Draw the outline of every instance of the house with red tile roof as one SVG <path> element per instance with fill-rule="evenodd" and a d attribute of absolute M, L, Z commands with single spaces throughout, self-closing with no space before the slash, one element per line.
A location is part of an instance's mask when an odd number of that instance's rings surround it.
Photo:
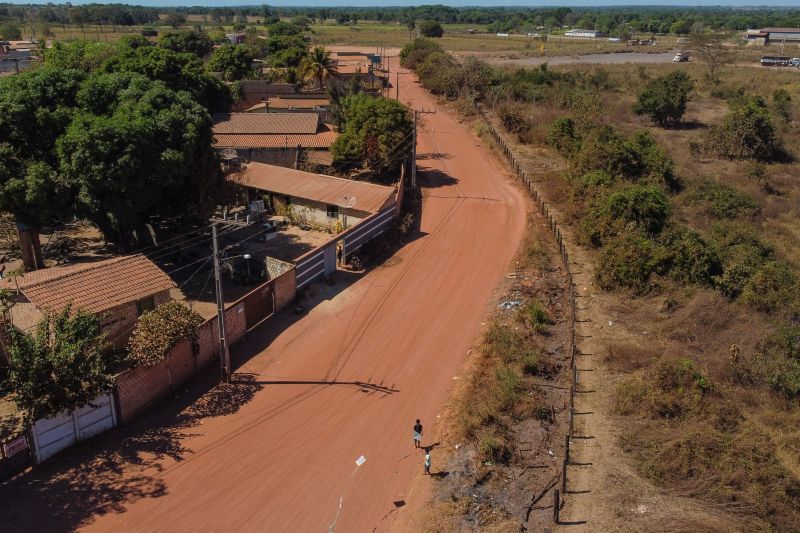
<path fill-rule="evenodd" d="M 61 311 L 69 305 L 74 309 L 80 308 L 100 316 L 103 327 L 110 341 L 120 347 L 126 343 L 142 313 L 172 299 L 169 292 L 176 284 L 160 268 L 142 254 L 138 254 L 91 262 L 47 268 L 4 279 L 0 283 L 0 288 L 15 292 L 16 302 L 10 310 L 10 319 L 13 326 L 24 331 L 33 331 L 45 313 Z"/>
<path fill-rule="evenodd" d="M 292 168 L 296 168 L 300 152 L 306 152 L 312 160 L 316 152 L 327 153 L 338 135 L 332 128 L 321 121 L 319 113 L 313 112 L 286 112 L 282 113 L 231 113 L 214 115 L 214 147 L 227 159 L 234 154 L 239 161 L 252 161 Z"/>

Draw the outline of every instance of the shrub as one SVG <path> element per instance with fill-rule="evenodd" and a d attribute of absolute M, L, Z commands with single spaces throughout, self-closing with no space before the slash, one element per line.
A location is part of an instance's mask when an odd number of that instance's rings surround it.
<path fill-rule="evenodd" d="M 495 83 L 496 79 L 495 70 L 485 62 L 473 56 L 469 56 L 462 62 L 463 81 L 466 88 L 475 93 L 480 97 L 485 96 L 491 86 Z"/>
<path fill-rule="evenodd" d="M 798 284 L 796 275 L 783 263 L 775 261 L 767 261 L 750 278 L 741 293 L 740 298 L 743 303 L 763 312 L 775 313 L 797 298 Z"/>
<path fill-rule="evenodd" d="M 639 95 L 633 107 L 634 112 L 638 115 L 648 115 L 653 121 L 662 126 L 666 126 L 680 121 L 686 109 L 689 95 L 693 88 L 693 82 L 687 74 L 681 71 L 676 71 L 669 74 L 651 80 Z"/>
<path fill-rule="evenodd" d="M 511 105 L 502 105 L 498 111 L 499 118 L 505 130 L 511 133 L 519 133 L 528 126 L 524 116 L 519 109 Z"/>
<path fill-rule="evenodd" d="M 582 195 L 593 195 L 593 192 L 605 190 L 609 189 L 614 183 L 614 178 L 602 170 L 587 172 L 575 179 L 575 192 Z"/>
<path fill-rule="evenodd" d="M 440 23 L 433 21 L 422 21 L 419 27 L 420 34 L 425 37 L 432 38 L 438 38 L 443 36 L 444 31 Z"/>
<path fill-rule="evenodd" d="M 427 55 L 422 63 L 417 66 L 416 71 L 423 86 L 433 93 L 444 95 L 450 97 L 456 97 L 460 93 L 463 83 L 463 71 L 459 65 L 447 54 L 443 52 L 435 51 Z"/>
<path fill-rule="evenodd" d="M 579 172 L 601 170 L 612 176 L 636 182 L 646 181 L 663 185 L 669 189 L 674 190 L 680 188 L 680 183 L 674 172 L 674 163 L 658 146 L 654 138 L 648 132 L 640 132 L 627 139 L 623 137 L 610 127 L 604 127 L 592 132 L 581 145 L 581 150 L 574 159 L 574 165 Z"/>
<path fill-rule="evenodd" d="M 764 257 L 762 257 L 754 247 L 747 245 L 736 245 L 727 250 L 727 257 L 724 263 L 724 268 L 722 274 L 715 279 L 715 283 L 722 294 L 732 299 L 738 297 L 747 285 L 750 279 L 765 261 Z"/>
<path fill-rule="evenodd" d="M 426 59 L 428 55 L 434 52 L 443 52 L 441 46 L 436 42 L 429 39 L 419 38 L 410 42 L 403 47 L 400 52 L 400 57 L 401 65 L 407 68 L 414 69 Z"/>
<path fill-rule="evenodd" d="M 595 276 L 602 289 L 609 290 L 627 288 L 641 294 L 650 289 L 650 280 L 657 267 L 659 252 L 651 241 L 637 233 L 631 232 L 623 235 L 607 243 L 602 249 L 598 262 Z"/>
<path fill-rule="evenodd" d="M 519 359 L 525 347 L 526 342 L 524 336 L 519 332 L 504 324 L 492 322 L 484 335 L 484 341 L 486 352 L 506 363 L 510 363 Z"/>
<path fill-rule="evenodd" d="M 772 108 L 776 116 L 785 123 L 791 122 L 793 113 L 792 108 L 792 99 L 788 92 L 784 89 L 778 89 L 773 93 L 772 100 Z"/>
<path fill-rule="evenodd" d="M 731 186 L 711 180 L 704 180 L 689 196 L 690 201 L 701 200 L 707 202 L 706 212 L 717 218 L 732 219 L 756 215 L 761 209 L 752 197 Z"/>
<path fill-rule="evenodd" d="M 531 326 L 537 333 L 543 334 L 547 332 L 547 327 L 552 324 L 552 321 L 544 308 L 538 303 L 538 302 L 531 300 L 525 305 L 518 310 L 518 319 Z"/>
<path fill-rule="evenodd" d="M 509 409 L 515 405 L 520 393 L 522 382 L 522 377 L 518 371 L 513 367 L 509 365 L 501 365 L 496 368 L 495 374 L 497 381 L 497 397 L 499 408 L 504 411 Z"/>
<path fill-rule="evenodd" d="M 733 103 L 732 109 L 723 120 L 722 124 L 711 128 L 706 139 L 705 150 L 716 156 L 731 159 L 752 159 L 764 161 L 769 161 L 778 157 L 782 152 L 770 112 L 762 98 L 750 98 L 743 101 Z"/>
<path fill-rule="evenodd" d="M 625 232 L 640 231 L 649 236 L 659 234 L 664 227 L 670 215 L 670 207 L 669 202 L 662 192 L 657 188 L 649 186 L 632 185 L 600 197 L 593 203 L 588 212 L 583 225 L 584 233 L 594 245 L 600 245 L 617 235 Z"/>
<path fill-rule="evenodd" d="M 553 124 L 547 138 L 547 142 L 557 150 L 563 157 L 571 158 L 579 151 L 581 142 L 579 135 L 577 134 L 574 121 L 568 117 L 558 117 Z"/>
<path fill-rule="evenodd" d="M 661 242 L 666 250 L 659 267 L 672 278 L 683 282 L 704 285 L 712 285 L 714 281 L 722 272 L 721 261 L 716 251 L 704 241 L 698 233 L 685 226 L 675 226 L 670 228 L 662 235 Z"/>
<path fill-rule="evenodd" d="M 197 328 L 203 321 L 201 316 L 178 302 L 171 301 L 161 305 L 150 311 L 146 312 L 140 317 L 129 343 L 129 358 L 135 365 L 152 366 L 163 360 L 180 341 L 195 338 Z"/>
<path fill-rule="evenodd" d="M 480 454 L 483 460 L 503 464 L 508 463 L 512 456 L 512 451 L 509 445 L 501 438 L 491 435 L 487 435 L 481 438 L 478 448 Z"/>

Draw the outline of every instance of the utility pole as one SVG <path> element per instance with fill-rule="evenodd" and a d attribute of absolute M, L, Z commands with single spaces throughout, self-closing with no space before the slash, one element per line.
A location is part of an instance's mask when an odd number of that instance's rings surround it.
<path fill-rule="evenodd" d="M 217 226 L 215 222 L 212 226 L 213 256 L 214 260 L 214 271 L 216 287 L 216 295 L 218 315 L 218 328 L 221 374 L 223 382 L 229 382 L 231 373 L 229 348 L 228 347 L 225 328 L 225 315 L 223 289 L 220 271 L 220 255 L 218 249 Z"/>
<path fill-rule="evenodd" d="M 399 80 L 400 74 L 399 70 L 396 74 L 396 100 L 399 101 Z"/>
<path fill-rule="evenodd" d="M 417 136 L 417 130 L 419 121 L 418 116 L 421 114 L 435 114 L 437 111 L 414 110 L 413 138 L 412 147 L 412 175 L 411 182 L 413 191 L 416 191 L 417 160 L 416 156 Z"/>

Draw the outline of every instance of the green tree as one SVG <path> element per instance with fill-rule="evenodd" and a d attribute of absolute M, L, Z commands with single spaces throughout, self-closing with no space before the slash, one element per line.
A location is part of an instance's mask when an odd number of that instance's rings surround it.
<path fill-rule="evenodd" d="M 706 150 L 720 157 L 732 159 L 752 159 L 764 161 L 769 161 L 779 156 L 782 151 L 771 115 L 763 99 L 759 97 L 753 97 L 732 104 L 732 109 L 724 118 L 722 124 L 712 127 L 708 134 L 705 146 Z"/>
<path fill-rule="evenodd" d="M 208 34 L 200 28 L 176 32 L 169 32 L 162 35 L 159 40 L 159 47 L 177 52 L 190 53 L 202 58 L 209 54 L 212 50 L 213 44 Z"/>
<path fill-rule="evenodd" d="M 100 78 L 88 84 L 98 101 L 111 102 L 101 115 L 86 111 L 79 112 L 57 144 L 61 173 L 67 184 L 77 192 L 76 207 L 79 215 L 91 220 L 103 233 L 106 239 L 125 249 L 132 243 L 133 233 L 154 215 L 172 216 L 198 209 L 206 189 L 216 176 L 212 143 L 211 120 L 207 111 L 184 92 L 173 92 L 162 83 L 129 74 L 99 74 Z M 117 92 L 116 100 L 106 96 L 110 92 Z M 123 78 L 108 80 L 109 75 Z"/>
<path fill-rule="evenodd" d="M 323 80 L 328 77 L 336 74 L 336 67 L 335 63 L 331 57 L 330 52 L 321 46 L 316 46 L 311 50 L 307 56 L 303 58 L 301 65 L 301 70 L 304 76 L 312 78 L 316 80 L 316 88 L 321 89 L 325 88 Z"/>
<path fill-rule="evenodd" d="M 58 161 L 54 153 L 54 146 L 69 124 L 74 114 L 79 86 L 85 75 L 82 71 L 54 68 L 47 66 L 0 79 L 0 209 L 14 215 L 20 235 L 24 264 L 29 270 L 43 267 L 38 234 L 42 226 L 57 223 L 70 214 L 72 197 L 71 191 L 57 175 Z"/>
<path fill-rule="evenodd" d="M 332 145 L 331 150 L 336 161 L 349 165 L 355 162 L 361 162 L 379 172 L 400 164 L 403 158 L 409 153 L 413 126 L 413 122 L 407 107 L 394 100 L 362 94 L 346 96 L 342 101 L 344 124 L 342 133 Z"/>
<path fill-rule="evenodd" d="M 229 81 L 240 80 L 244 78 L 251 73 L 253 57 L 249 49 L 243 45 L 225 45 L 215 50 L 208 64 L 208 68 L 215 72 L 220 72 L 225 80 Z"/>
<path fill-rule="evenodd" d="M 140 46 L 133 48 L 123 42 L 118 45 L 120 51 L 100 68 L 106 72 L 127 72 L 141 74 L 152 80 L 162 81 L 173 91 L 186 91 L 198 102 L 211 111 L 226 111 L 230 108 L 231 99 L 229 91 L 221 81 L 206 71 L 202 61 L 197 56 L 187 53 L 181 53 L 155 46 Z"/>
<path fill-rule="evenodd" d="M 432 38 L 438 38 L 443 36 L 444 31 L 440 23 L 433 21 L 427 21 L 420 22 L 419 28 L 420 34 L 425 37 Z"/>
<path fill-rule="evenodd" d="M 104 62 L 117 53 L 117 48 L 108 43 L 82 40 L 54 42 L 51 48 L 44 49 L 44 61 L 47 66 L 56 69 L 75 69 L 90 72 L 100 67 Z"/>
<path fill-rule="evenodd" d="M 679 122 L 685 112 L 689 96 L 693 88 L 693 82 L 689 75 L 681 71 L 676 71 L 669 74 L 651 80 L 640 94 L 633 107 L 633 111 L 638 115 L 647 115 L 655 122 L 661 126 L 665 126 Z"/>
<path fill-rule="evenodd" d="M 73 312 L 69 306 L 60 313 L 47 313 L 39 323 L 33 335 L 12 328 L 10 332 L 9 353 L 9 367 L 7 384 L 14 393 L 13 398 L 19 409 L 24 411 L 31 421 L 55 416 L 60 413 L 84 406 L 101 394 L 108 392 L 113 383 L 113 369 L 115 361 L 110 351 L 98 317 L 79 309 Z"/>

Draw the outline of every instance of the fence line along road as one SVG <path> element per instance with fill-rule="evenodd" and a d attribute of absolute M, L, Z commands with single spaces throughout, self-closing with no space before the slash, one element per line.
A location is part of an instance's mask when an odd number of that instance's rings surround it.
<path fill-rule="evenodd" d="M 558 243 L 561 259 L 568 278 L 569 290 L 570 318 L 570 379 L 568 428 L 564 440 L 564 452 L 560 476 L 560 486 L 553 491 L 554 500 L 553 505 L 553 523 L 560 523 L 560 510 L 564 504 L 563 497 L 567 494 L 568 480 L 568 468 L 571 464 L 570 459 L 570 442 L 573 438 L 574 424 L 574 399 L 579 379 L 579 371 L 576 365 L 576 356 L 579 352 L 576 343 L 576 321 L 575 286 L 569 258 L 569 253 L 560 226 L 532 180 L 524 172 L 512 149 L 504 139 L 481 109 L 480 112 L 495 142 L 520 180 L 526 184 L 541 213 L 547 221 L 550 229 Z"/>

